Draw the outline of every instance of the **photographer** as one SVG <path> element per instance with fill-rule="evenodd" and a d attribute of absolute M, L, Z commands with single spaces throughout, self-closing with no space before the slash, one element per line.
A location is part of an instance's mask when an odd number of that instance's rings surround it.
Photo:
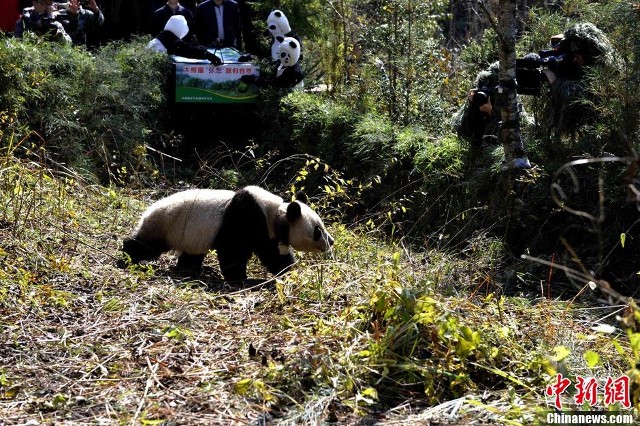
<path fill-rule="evenodd" d="M 588 81 L 589 74 L 598 67 L 602 67 L 613 63 L 612 55 L 613 49 L 605 34 L 591 23 L 581 23 L 571 27 L 564 32 L 564 38 L 559 42 L 558 49 L 564 55 L 562 62 L 564 66 L 559 69 L 543 69 L 545 80 L 548 84 L 548 92 L 549 102 L 547 114 L 550 126 L 559 134 L 566 134 L 573 133 L 582 126 L 594 122 L 597 117 L 597 112 L 593 105 L 598 102 L 598 97 L 591 88 Z"/>
<path fill-rule="evenodd" d="M 470 141 L 473 147 L 480 147 L 484 141 L 493 142 L 497 141 L 497 135 L 500 118 L 500 112 L 495 107 L 495 96 L 493 96 L 493 89 L 498 85 L 498 76 L 499 62 L 492 63 L 489 69 L 481 72 L 477 76 L 474 89 L 470 90 L 468 97 L 465 103 L 454 117 L 454 125 L 459 136 Z"/>
<path fill-rule="evenodd" d="M 606 37 L 597 27 L 589 23 L 581 23 L 571 27 L 562 34 L 551 38 L 553 49 L 542 51 L 538 54 L 529 54 L 517 61 L 516 77 L 518 84 L 517 90 L 519 94 L 539 96 L 544 94 L 549 98 L 547 116 L 551 125 L 559 133 L 569 133 L 574 131 L 580 126 L 594 119 L 595 109 L 591 106 L 596 97 L 588 88 L 586 77 L 589 67 L 610 62 L 612 48 Z M 497 138 L 499 129 L 500 111 L 496 109 L 494 91 L 498 81 L 498 64 L 494 62 L 489 69 L 480 73 L 477 78 L 475 88 L 471 90 L 468 99 L 454 117 L 453 123 L 459 136 L 470 141 L 473 147 L 478 147 Z"/>
<path fill-rule="evenodd" d="M 58 12 L 56 15 L 56 20 L 62 23 L 66 31 L 70 36 L 74 45 L 79 46 L 88 46 L 88 36 L 97 32 L 100 26 L 104 24 L 105 19 L 95 0 L 69 0 L 69 3 L 58 3 Z"/>
<path fill-rule="evenodd" d="M 15 37 L 22 38 L 25 32 L 31 32 L 43 37 L 46 41 L 53 41 L 65 43 L 71 43 L 71 38 L 64 28 L 62 24 L 56 20 L 54 12 L 54 2 L 51 0 L 33 0 L 33 6 L 23 9 L 20 19 L 17 21 L 14 33 Z"/>

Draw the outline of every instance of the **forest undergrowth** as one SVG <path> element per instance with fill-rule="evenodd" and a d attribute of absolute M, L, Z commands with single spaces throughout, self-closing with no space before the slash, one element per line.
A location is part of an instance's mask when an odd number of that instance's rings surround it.
<path fill-rule="evenodd" d="M 494 143 L 472 146 L 454 134 L 449 121 L 466 97 L 475 74 L 497 59 L 496 34 L 480 15 L 495 12 L 499 2 L 461 2 L 470 22 L 456 22 L 447 2 L 387 2 L 385 6 L 346 1 L 329 8 L 318 2 L 289 1 L 290 21 L 305 29 L 305 85 L 323 84 L 323 90 L 288 93 L 261 90 L 259 104 L 236 109 L 174 104 L 170 96 L 170 60 L 147 49 L 144 37 L 110 43 L 92 51 L 43 42 L 33 35 L 22 40 L 0 36 L 0 260 L 0 425 L 63 424 L 227 425 L 232 424 L 534 424 L 561 402 L 564 410 L 594 410 L 636 415 L 640 398 L 640 313 L 637 309 L 640 184 L 638 170 L 638 6 L 632 2 L 572 0 L 557 9 L 531 8 L 517 53 L 535 52 L 571 23 L 589 21 L 606 31 L 617 51 L 615 72 L 591 76 L 599 120 L 563 136 L 544 126 L 545 96 L 523 96 L 522 134 L 533 169 L 513 174 L 502 171 L 503 147 Z M 246 285 L 233 287 L 221 281 L 215 254 L 207 255 L 203 275 L 187 276 L 175 269 L 176 255 L 168 254 L 149 264 L 119 268 L 121 240 L 130 234 L 143 210 L 158 198 L 189 187 L 236 189 L 248 184 L 263 186 L 286 199 L 303 188 L 337 242 L 327 255 L 298 254 L 298 262 L 288 274 L 273 280 L 257 262 L 251 262 Z M 606 399 L 607 380 L 629 380 L 629 406 Z M 598 383 L 597 404 L 587 404 L 575 385 L 591 377 Z M 562 392 L 550 386 L 563 384 L 572 383 Z M 469 37 L 456 44 L 455 33 Z"/>
<path fill-rule="evenodd" d="M 322 256 L 301 254 L 293 271 L 279 279 L 263 280 L 267 273 L 255 262 L 250 265 L 251 284 L 234 288 L 221 283 L 214 255 L 207 256 L 204 275 L 190 279 L 174 269 L 175 258 L 168 254 L 156 263 L 122 269 L 116 266 L 122 237 L 130 232 L 143 208 L 162 193 L 92 185 L 71 171 L 52 170 L 29 160 L 3 155 L 0 164 L 3 185 L 0 194 L 0 315 L 3 338 L 0 344 L 0 416 L 5 424 L 253 424 L 266 421 L 276 424 L 316 424 L 324 421 L 345 424 L 402 424 L 428 421 L 475 423 L 527 424 L 554 402 L 545 395 L 545 387 L 558 371 L 569 377 L 617 377 L 630 372 L 638 355 L 634 311 L 622 304 L 589 306 L 593 291 L 587 288 L 581 297 L 563 301 L 545 296 L 554 288 L 546 279 L 539 279 L 540 294 L 532 297 L 503 296 L 494 270 L 501 243 L 479 237 L 474 252 L 461 257 L 439 250 L 416 252 L 363 225 L 353 226 L 336 221 L 328 225 L 337 242 L 332 252 Z M 564 397 L 565 406 L 576 406 L 569 394 Z M 628 318 L 622 327 L 615 317 Z"/>

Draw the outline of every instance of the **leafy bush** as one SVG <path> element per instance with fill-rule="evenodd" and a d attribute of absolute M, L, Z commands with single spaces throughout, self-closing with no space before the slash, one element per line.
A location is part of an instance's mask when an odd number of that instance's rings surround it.
<path fill-rule="evenodd" d="M 165 81 L 170 72 L 168 58 L 145 49 L 142 40 L 131 43 L 114 43 L 93 54 L 81 49 L 45 42 L 33 37 L 23 39 L 3 39 L 0 45 L 0 74 L 5 83 L 0 94 L 0 107 L 6 114 L 15 116 L 18 132 L 15 136 L 43 149 L 48 159 L 83 171 L 87 177 L 94 176 L 103 182 L 122 182 L 130 172 L 147 168 L 143 146 L 159 136 L 153 132 L 161 129 L 166 118 Z"/>
<path fill-rule="evenodd" d="M 340 168 L 349 163 L 349 158 L 345 156 L 345 144 L 358 118 L 357 112 L 350 110 L 348 106 L 325 97 L 306 93 L 292 93 L 281 100 L 281 111 L 284 115 L 278 124 L 285 124 L 290 130 L 290 139 L 288 143 L 294 152 L 302 152 L 319 157 L 334 167 Z"/>

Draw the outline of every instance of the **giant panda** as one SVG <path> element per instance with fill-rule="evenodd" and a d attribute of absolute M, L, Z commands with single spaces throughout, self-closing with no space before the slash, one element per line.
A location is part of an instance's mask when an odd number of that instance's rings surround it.
<path fill-rule="evenodd" d="M 306 204 L 307 196 L 299 192 L 296 201 L 285 203 L 282 198 L 258 186 L 248 186 L 237 191 L 204 189 L 192 189 L 178 192 L 155 202 L 144 212 L 131 236 L 124 240 L 122 249 L 130 258 L 132 263 L 159 258 L 162 253 L 172 250 L 179 251 L 178 268 L 200 271 L 205 256 L 210 249 L 216 250 L 222 275 L 227 282 L 247 279 L 247 263 L 254 253 L 270 273 L 277 275 L 287 271 L 295 261 L 293 249 L 305 252 L 327 252 L 334 242 L 317 213 Z"/>

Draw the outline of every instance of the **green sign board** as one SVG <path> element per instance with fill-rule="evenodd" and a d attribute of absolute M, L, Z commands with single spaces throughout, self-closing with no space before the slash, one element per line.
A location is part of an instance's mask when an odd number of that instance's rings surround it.
<path fill-rule="evenodd" d="M 250 62 L 237 62 L 240 54 L 236 49 L 229 48 L 215 50 L 209 49 L 223 61 L 223 65 L 215 66 L 206 60 L 193 59 L 176 56 L 172 56 L 175 66 L 175 102 L 180 103 L 255 103 L 258 95 L 256 86 L 239 81 L 243 75 L 259 75 L 259 66 Z"/>

